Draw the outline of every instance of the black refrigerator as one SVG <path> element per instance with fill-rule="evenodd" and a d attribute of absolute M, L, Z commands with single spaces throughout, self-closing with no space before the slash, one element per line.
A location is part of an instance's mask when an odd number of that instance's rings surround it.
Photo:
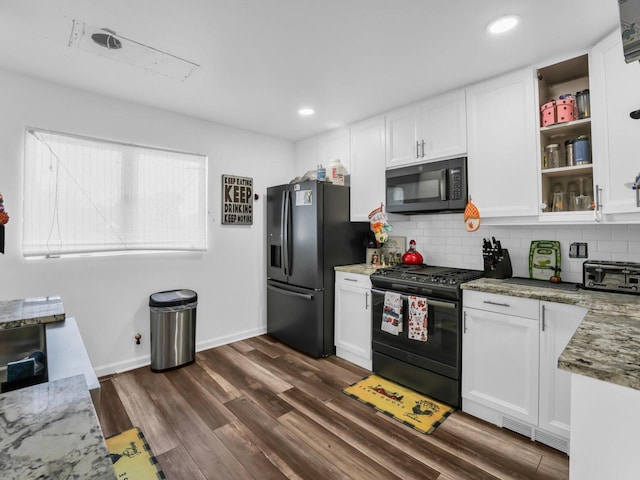
<path fill-rule="evenodd" d="M 366 259 L 363 238 L 370 225 L 365 222 L 350 223 L 349 187 L 335 185 L 328 182 L 308 181 L 267 188 L 267 333 L 289 346 L 315 357 L 327 356 L 334 353 L 334 266 L 361 263 Z"/>

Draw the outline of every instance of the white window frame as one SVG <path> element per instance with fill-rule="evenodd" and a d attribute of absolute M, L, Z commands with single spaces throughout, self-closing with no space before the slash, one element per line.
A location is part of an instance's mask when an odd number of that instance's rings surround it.
<path fill-rule="evenodd" d="M 125 254 L 158 251 L 190 252 L 207 250 L 208 158 L 204 155 L 114 141 L 35 128 L 27 128 L 25 134 L 24 166 L 23 239 L 23 256 L 28 257 L 56 257 L 68 255 L 88 255 Z"/>

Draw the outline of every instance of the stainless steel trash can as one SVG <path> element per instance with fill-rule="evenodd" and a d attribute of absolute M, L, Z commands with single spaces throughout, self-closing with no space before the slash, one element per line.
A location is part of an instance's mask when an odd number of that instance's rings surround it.
<path fill-rule="evenodd" d="M 184 366 L 195 362 L 196 309 L 197 303 L 197 292 L 183 289 L 159 292 L 152 294 L 149 299 L 150 315 L 151 371 L 160 372 Z"/>

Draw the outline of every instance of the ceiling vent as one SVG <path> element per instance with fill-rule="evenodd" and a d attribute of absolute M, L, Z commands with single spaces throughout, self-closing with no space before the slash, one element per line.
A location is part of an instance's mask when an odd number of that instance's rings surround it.
<path fill-rule="evenodd" d="M 122 36 L 110 29 L 96 27 L 77 20 L 73 20 L 68 46 L 72 48 L 77 48 L 81 50 L 147 70 L 149 72 L 184 81 L 198 69 L 199 65 L 195 63 Z"/>
<path fill-rule="evenodd" d="M 91 35 L 92 40 L 98 45 L 108 49 L 118 49 L 122 48 L 122 43 L 118 40 L 113 31 L 106 29 L 102 29 L 106 33 L 95 33 Z"/>

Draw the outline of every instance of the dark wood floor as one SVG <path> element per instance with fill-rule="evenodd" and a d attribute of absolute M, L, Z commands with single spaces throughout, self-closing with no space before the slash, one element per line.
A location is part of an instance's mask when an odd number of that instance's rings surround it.
<path fill-rule="evenodd" d="M 154 373 L 147 367 L 103 379 L 99 418 L 105 437 L 136 426 L 141 428 L 168 479 L 404 479 L 568 479 L 568 459 L 566 455 L 458 411 L 453 414 L 431 435 L 423 435 L 343 394 L 341 389 L 371 373 L 334 356 L 323 359 L 313 359 L 286 347 L 266 335 L 198 353 L 195 364 L 165 373 Z"/>

